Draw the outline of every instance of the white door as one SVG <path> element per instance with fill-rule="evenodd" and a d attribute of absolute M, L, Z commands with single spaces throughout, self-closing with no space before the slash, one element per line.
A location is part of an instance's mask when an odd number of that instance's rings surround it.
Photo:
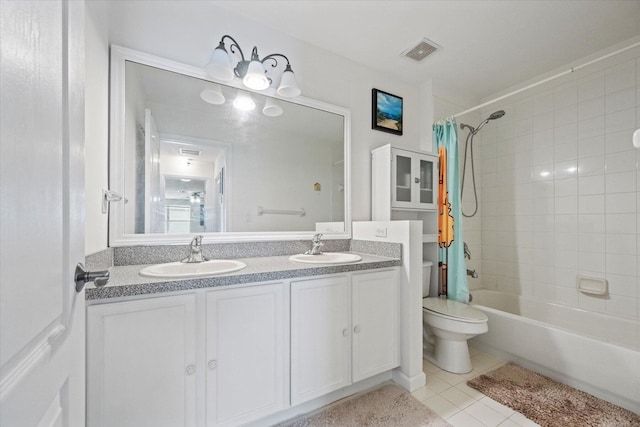
<path fill-rule="evenodd" d="M 258 419 L 282 409 L 284 405 L 285 376 L 285 340 L 284 293 L 282 282 L 268 285 L 207 292 L 207 322 L 206 326 L 207 340 L 207 389 L 206 394 L 207 426 L 234 426 Z"/>
<path fill-rule="evenodd" d="M 291 282 L 291 404 L 295 405 L 323 395 L 351 384 L 351 368 L 350 285 L 347 275 Z"/>
<path fill-rule="evenodd" d="M 85 303 L 83 291 L 75 293 L 74 272 L 77 263 L 84 260 L 84 151 L 84 2 L 74 0 L 24 1 L 2 0 L 0 4 L 0 341 L 0 426 L 84 426 Z"/>

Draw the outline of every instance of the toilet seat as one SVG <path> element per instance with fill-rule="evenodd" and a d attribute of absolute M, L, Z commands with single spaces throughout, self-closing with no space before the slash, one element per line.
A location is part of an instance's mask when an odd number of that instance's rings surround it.
<path fill-rule="evenodd" d="M 488 321 L 488 318 L 485 313 L 466 304 L 453 300 L 442 298 L 426 297 L 428 298 L 423 298 L 423 310 L 427 310 L 433 315 L 461 322 L 470 323 L 484 323 Z"/>

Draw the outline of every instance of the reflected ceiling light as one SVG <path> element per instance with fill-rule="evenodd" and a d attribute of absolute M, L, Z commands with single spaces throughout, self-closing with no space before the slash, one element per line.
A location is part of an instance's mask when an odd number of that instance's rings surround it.
<path fill-rule="evenodd" d="M 242 111 L 252 111 L 255 107 L 255 103 L 250 95 L 246 92 L 238 91 L 237 95 L 233 102 L 233 106 L 238 109 Z"/>
<path fill-rule="evenodd" d="M 637 129 L 633 134 L 633 139 L 632 139 L 634 147 L 636 148 L 640 148 L 640 129 Z"/>
<path fill-rule="evenodd" d="M 185 182 L 190 182 L 191 180 L 192 179 L 184 178 L 180 178 L 180 181 Z"/>
<path fill-rule="evenodd" d="M 267 98 L 265 104 L 262 111 L 264 115 L 271 117 L 275 117 L 279 116 L 283 114 L 283 110 L 282 108 L 276 100 L 272 98 Z"/>
<path fill-rule="evenodd" d="M 235 76 L 243 79 L 243 84 L 250 89 L 263 90 L 269 87 L 273 81 L 267 74 L 265 64 L 270 65 L 269 69 L 275 69 L 279 64 L 277 57 L 281 57 L 287 62 L 281 77 L 277 93 L 284 97 L 294 97 L 300 95 L 301 91 L 298 86 L 288 58 L 284 55 L 279 53 L 270 54 L 261 59 L 258 54 L 257 47 L 253 47 L 250 60 L 246 60 L 242 50 L 234 38 L 228 35 L 224 35 L 210 57 L 205 69 L 208 75 L 219 80 L 226 81 L 232 80 Z M 230 51 L 241 58 L 234 68 L 225 45 L 225 39 L 230 39 Z"/>
<path fill-rule="evenodd" d="M 220 85 L 213 83 L 207 83 L 206 87 L 202 91 L 200 94 L 201 98 L 206 102 L 211 104 L 218 105 L 224 104 L 225 98 L 222 92 Z"/>

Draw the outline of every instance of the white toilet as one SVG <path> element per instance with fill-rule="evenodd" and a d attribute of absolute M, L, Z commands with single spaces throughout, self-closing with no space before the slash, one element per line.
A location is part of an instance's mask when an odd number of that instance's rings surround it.
<path fill-rule="evenodd" d="M 477 335 L 488 332 L 488 318 L 483 312 L 466 304 L 455 301 L 437 297 L 429 297 L 429 292 L 432 262 L 424 260 L 423 267 L 423 315 L 424 337 L 424 358 L 444 370 L 458 374 L 470 372 L 472 368 L 468 349 L 467 340 Z"/>

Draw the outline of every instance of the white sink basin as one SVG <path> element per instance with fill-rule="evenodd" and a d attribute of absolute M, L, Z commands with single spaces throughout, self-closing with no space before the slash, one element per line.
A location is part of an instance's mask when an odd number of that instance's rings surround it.
<path fill-rule="evenodd" d="M 290 257 L 289 260 L 302 263 L 321 264 L 338 264 L 353 263 L 361 261 L 362 257 L 358 255 L 349 253 L 338 253 L 324 252 L 324 253 L 317 255 L 298 254 Z"/>
<path fill-rule="evenodd" d="M 152 277 L 179 278 L 200 277 L 208 276 L 232 272 L 240 270 L 246 267 L 245 263 L 234 260 L 211 260 L 199 263 L 190 263 L 174 262 L 149 266 L 141 270 L 139 274 L 143 276 Z"/>

